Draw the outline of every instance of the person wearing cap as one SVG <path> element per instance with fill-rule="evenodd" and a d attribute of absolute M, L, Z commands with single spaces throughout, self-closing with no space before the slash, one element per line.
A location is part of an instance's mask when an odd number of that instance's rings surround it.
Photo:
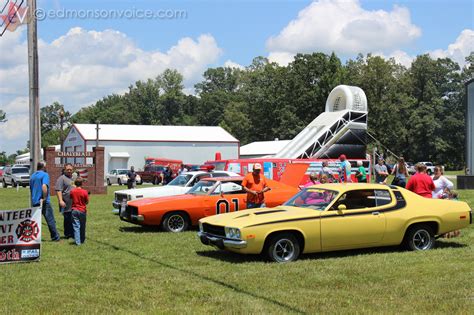
<path fill-rule="evenodd" d="M 253 171 L 247 174 L 242 182 L 243 189 L 247 192 L 247 209 L 265 207 L 264 193 L 270 189 L 267 184 L 265 176 L 261 173 L 262 167 L 260 163 L 256 163 L 253 167 Z"/>
<path fill-rule="evenodd" d="M 351 175 L 351 166 L 350 162 L 348 162 L 345 155 L 343 154 L 339 157 L 340 163 L 340 172 L 339 176 L 340 182 L 347 183 L 352 182 Z"/>
<path fill-rule="evenodd" d="M 388 171 L 383 159 L 379 159 L 377 164 L 374 166 L 376 179 L 375 179 L 377 184 L 378 183 L 385 184 L 388 176 Z"/>

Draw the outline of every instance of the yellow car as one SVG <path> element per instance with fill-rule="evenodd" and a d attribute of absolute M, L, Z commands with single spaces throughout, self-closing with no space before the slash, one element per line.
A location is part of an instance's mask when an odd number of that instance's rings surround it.
<path fill-rule="evenodd" d="M 428 250 L 434 246 L 436 237 L 448 232 L 467 227 L 472 221 L 472 212 L 467 203 L 460 201 L 423 198 L 403 188 L 378 184 L 360 184 L 325 184 L 313 186 L 302 190 L 283 205 L 275 208 L 258 208 L 206 217 L 200 220 L 198 235 L 202 243 L 242 254 L 262 254 L 275 262 L 287 262 L 296 260 L 301 253 L 310 253 L 404 244 L 409 250 Z"/>

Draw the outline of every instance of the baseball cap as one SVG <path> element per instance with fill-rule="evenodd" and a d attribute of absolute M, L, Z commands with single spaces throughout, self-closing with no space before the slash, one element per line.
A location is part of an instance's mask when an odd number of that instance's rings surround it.
<path fill-rule="evenodd" d="M 253 168 L 256 170 L 261 170 L 262 168 L 261 164 L 259 163 L 255 163 Z"/>
<path fill-rule="evenodd" d="M 345 160 L 346 158 L 347 157 L 343 154 L 342 153 L 339 157 L 340 160 Z"/>

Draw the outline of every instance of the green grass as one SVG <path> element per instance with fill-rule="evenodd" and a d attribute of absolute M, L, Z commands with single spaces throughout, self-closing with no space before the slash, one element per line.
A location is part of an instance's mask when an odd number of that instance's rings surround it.
<path fill-rule="evenodd" d="M 194 231 L 178 234 L 163 233 L 152 229 L 146 229 L 122 222 L 111 211 L 112 194 L 110 188 L 107 196 L 92 196 L 89 208 L 86 244 L 81 247 L 72 246 L 70 241 L 50 242 L 47 227 L 43 223 L 43 244 L 41 261 L 36 263 L 0 265 L 0 282 L 3 288 L 0 309 L 1 314 L 33 312 L 42 313 L 274 313 L 471 313 L 474 305 L 473 280 L 473 250 L 474 228 L 463 230 L 460 238 L 437 241 L 437 249 L 426 252 L 409 252 L 393 248 L 348 251 L 304 256 L 297 262 L 288 264 L 265 263 L 257 256 L 243 256 L 216 250 L 201 244 Z M 22 208 L 28 205 L 28 189 L 0 189 L 0 209 Z M 474 208 L 474 191 L 460 191 L 461 199 L 468 201 Z M 62 232 L 62 218 L 54 206 L 59 228 Z"/>

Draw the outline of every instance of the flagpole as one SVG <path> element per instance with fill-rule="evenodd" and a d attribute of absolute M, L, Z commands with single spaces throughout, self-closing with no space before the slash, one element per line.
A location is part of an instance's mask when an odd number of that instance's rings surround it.
<path fill-rule="evenodd" d="M 30 174 L 36 171 L 38 161 L 40 160 L 41 150 L 40 152 L 41 144 L 40 121 L 39 96 L 39 78 L 38 55 L 37 32 L 37 23 L 35 14 L 36 10 L 36 0 L 28 0 L 27 12 L 28 16 L 28 54 L 29 76 L 29 116 L 30 160 Z"/>

